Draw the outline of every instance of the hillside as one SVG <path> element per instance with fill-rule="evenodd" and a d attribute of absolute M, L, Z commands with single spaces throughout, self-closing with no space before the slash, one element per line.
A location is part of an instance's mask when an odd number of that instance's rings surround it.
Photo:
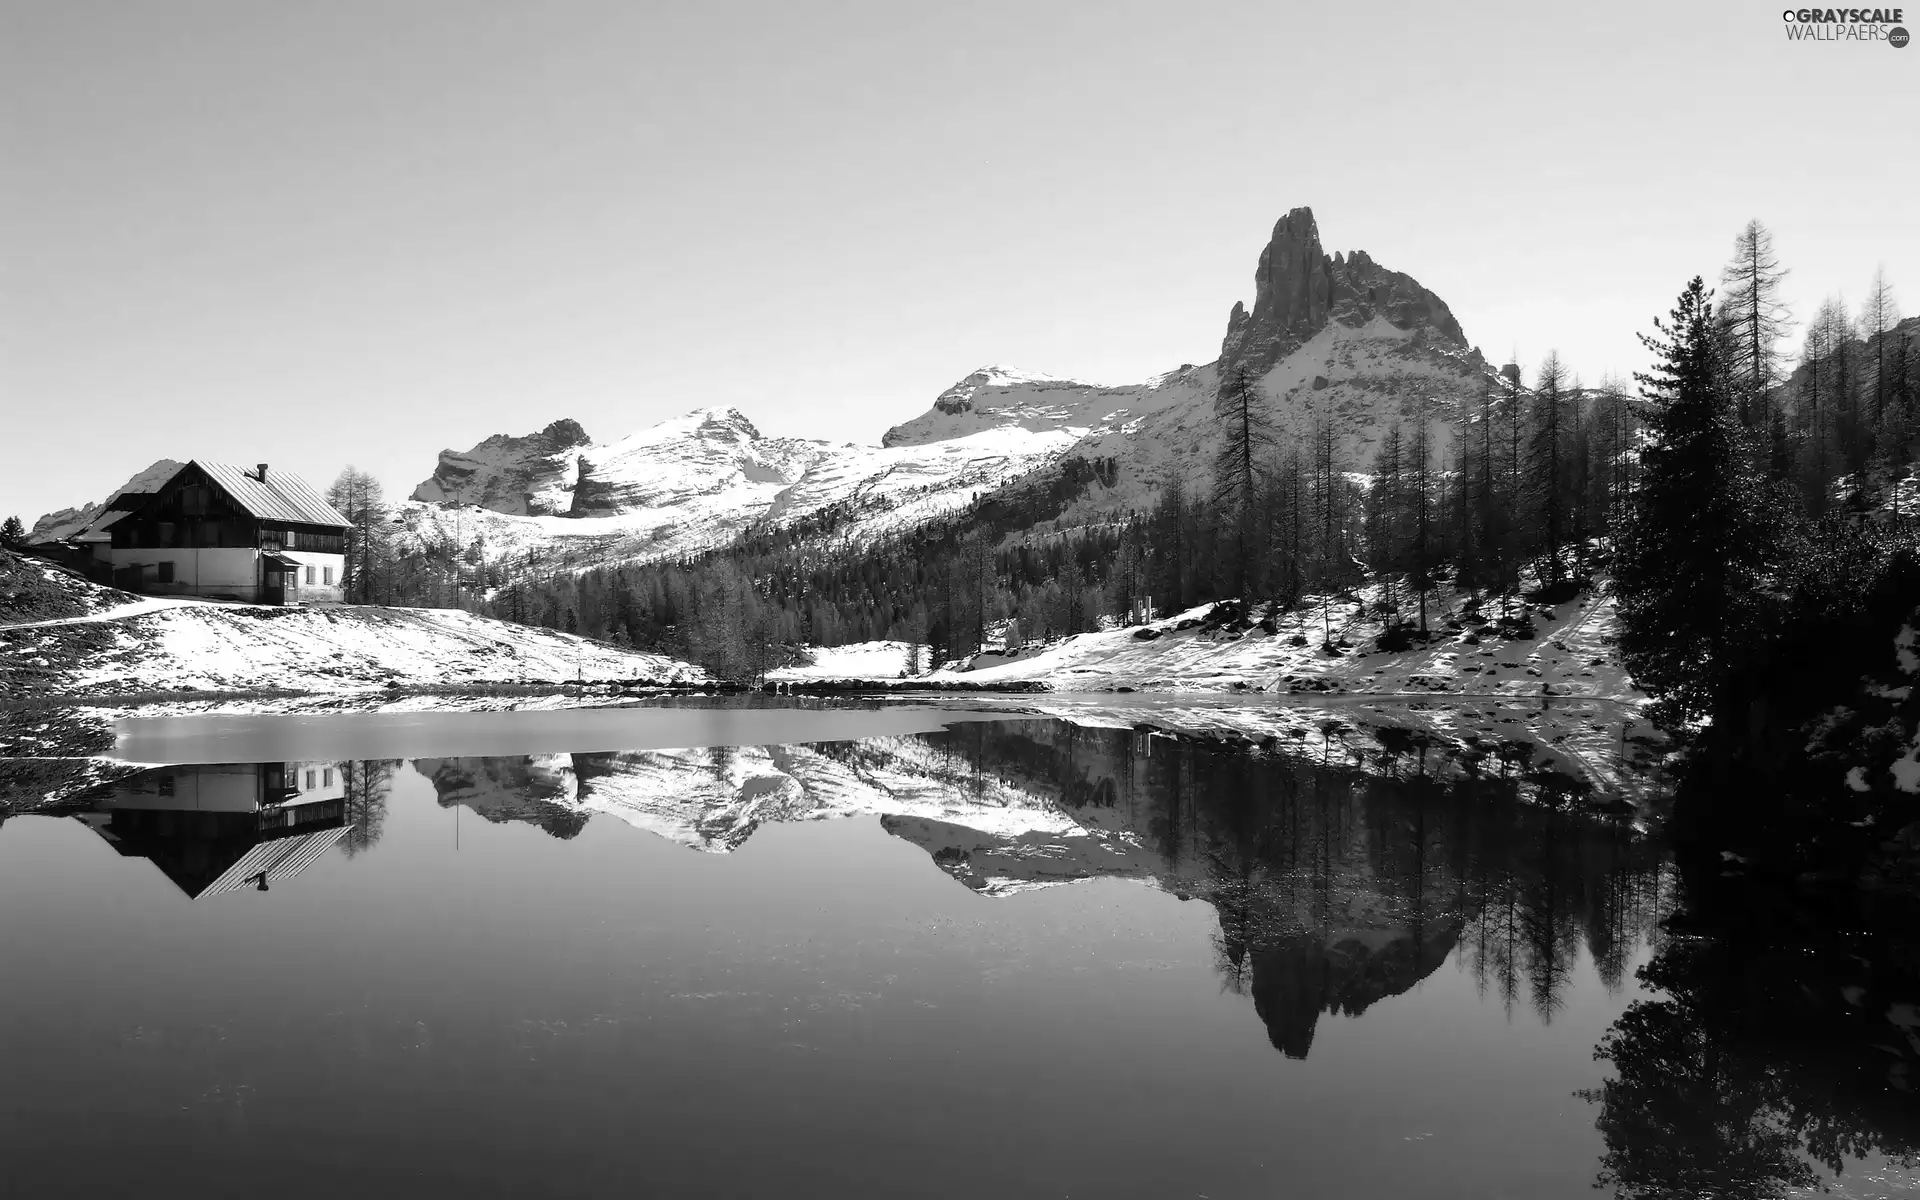
<path fill-rule="evenodd" d="M 706 678 L 699 668 L 658 655 L 632 652 L 575 636 L 485 618 L 459 610 L 374 607 L 290 608 L 128 596 L 90 583 L 33 560 L 1 555 L 11 577 L 31 572 L 43 579 L 47 598 L 38 611 L 60 614 L 0 625 L 0 695 L 85 697 L 158 691 L 261 690 L 349 693 L 383 689 L 584 680 L 693 682 Z"/>
<path fill-rule="evenodd" d="M 1076 440 L 1076 432 L 997 428 L 933 443 L 882 448 L 763 436 L 736 408 L 701 409 L 608 445 L 581 452 L 567 514 L 521 515 L 472 504 L 456 507 L 416 500 L 399 506 L 396 518 L 404 540 L 414 545 L 472 546 L 486 563 L 509 560 L 537 574 L 617 563 L 670 559 L 725 545 L 749 529 L 787 524 L 832 508 L 844 516 L 847 536 L 873 538 L 962 508 L 974 498 L 1060 458 Z"/>
<path fill-rule="evenodd" d="M 526 435 L 495 434 L 467 449 L 442 451 L 432 472 L 395 509 L 400 550 L 461 552 L 483 563 L 510 564 L 521 578 L 614 564 L 669 560 L 725 545 L 749 531 L 783 527 L 828 513 L 837 545 L 861 544 L 965 509 L 978 498 L 1042 474 L 1069 457 L 1113 461 L 1110 484 L 1061 515 L 1069 525 L 1148 505 L 1170 480 L 1198 484 L 1216 448 L 1213 406 L 1223 387 L 1247 378 L 1284 442 L 1304 446 L 1311 431 L 1326 426 L 1348 468 L 1361 470 L 1388 424 L 1426 419 L 1441 435 L 1461 400 L 1477 396 L 1492 377 L 1443 301 L 1409 276 L 1380 266 L 1361 251 L 1328 255 L 1312 211 L 1298 207 L 1277 221 L 1255 269 L 1253 301 L 1233 304 L 1216 363 L 1186 364 L 1140 383 L 1099 385 L 1000 366 L 980 368 L 941 393 L 926 411 L 889 429 L 878 446 L 763 435 L 738 408 L 703 408 L 606 442 L 564 416 Z M 43 516 L 35 535 L 54 538 L 79 527 L 96 505 Z"/>

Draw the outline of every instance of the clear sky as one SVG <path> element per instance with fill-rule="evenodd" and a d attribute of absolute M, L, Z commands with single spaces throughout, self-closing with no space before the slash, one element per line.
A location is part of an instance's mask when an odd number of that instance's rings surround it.
<path fill-rule="evenodd" d="M 1329 250 L 1359 248 L 1437 291 L 1488 355 L 1532 364 L 1554 347 L 1589 381 L 1639 365 L 1636 336 L 1695 272 L 1715 274 L 1750 216 L 1773 227 L 1799 314 L 1833 291 L 1858 301 L 1877 263 L 1920 312 L 1919 46 L 1788 42 L 1777 4 L 1065 3 L 584 3 L 567 0 L 0 1 L 0 516 L 93 501 L 159 456 L 275 462 L 323 483 L 352 461 L 402 496 L 430 472 L 437 451 L 572 415 L 604 441 L 700 405 L 737 404 L 767 432 L 869 441 L 987 362 L 1112 383 L 1212 359 L 1275 218 L 1311 204 Z"/>

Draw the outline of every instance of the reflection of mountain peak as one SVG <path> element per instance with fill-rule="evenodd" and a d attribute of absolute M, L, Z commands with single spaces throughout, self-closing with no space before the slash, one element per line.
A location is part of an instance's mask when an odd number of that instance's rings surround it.
<path fill-rule="evenodd" d="M 1321 1013 L 1354 1016 L 1419 984 L 1464 943 L 1463 964 L 1508 999 L 1530 987 L 1536 1011 L 1548 1013 L 1582 939 L 1599 962 L 1619 962 L 1631 933 L 1597 907 L 1618 891 L 1592 873 L 1642 869 L 1628 830 L 1518 802 L 1512 779 L 1373 775 L 1356 765 L 1197 740 L 1046 720 L 970 721 L 937 732 L 848 742 L 414 761 L 442 804 L 467 807 L 490 821 L 527 823 L 568 838 L 598 812 L 690 848 L 723 854 L 743 844 L 762 824 L 861 815 L 926 852 L 932 866 L 982 896 L 1000 896 L 1097 877 L 1136 879 L 1213 906 L 1228 987 L 1247 990 L 1275 1048 L 1292 1058 L 1310 1052 Z M 224 879 L 284 822 L 290 790 L 329 804 L 334 843 L 345 810 L 354 812 L 349 855 L 377 841 L 386 764 L 350 763 L 171 769 L 171 778 L 144 772 L 82 817 L 125 852 L 150 856 L 191 893 Z M 235 838 L 145 845 L 145 809 L 180 809 L 189 799 L 201 809 L 231 805 Z M 251 869 L 274 881 L 306 860 L 281 857 Z"/>
<path fill-rule="evenodd" d="M 418 759 L 412 765 L 433 784 L 441 806 L 462 805 L 491 823 L 518 821 L 535 825 L 564 840 L 580 833 L 588 817 L 577 801 L 579 790 L 571 754 L 529 756 Z"/>
<path fill-rule="evenodd" d="M 1497 964 L 1481 949 L 1474 968 L 1526 980 L 1538 992 L 1564 976 L 1563 947 L 1578 939 L 1584 918 L 1556 897 L 1592 895 L 1574 878 L 1541 888 L 1539 902 L 1525 890 L 1559 872 L 1581 872 L 1584 839 L 1623 836 L 1607 828 L 1516 805 L 1511 780 L 1372 776 L 1356 766 L 1056 721 L 971 722 L 936 733 L 833 743 L 421 762 L 445 803 L 465 803 L 494 818 L 549 824 L 561 812 L 576 822 L 598 812 L 688 847 L 721 854 L 739 847 L 764 823 L 859 815 L 877 817 L 889 834 L 923 848 L 933 866 L 980 895 L 998 897 L 1100 876 L 1145 880 L 1176 896 L 1207 900 L 1218 914 L 1228 971 L 1247 984 L 1273 1046 L 1293 1058 L 1309 1053 L 1321 1014 L 1358 1016 L 1383 999 L 1406 993 L 1446 961 L 1493 897 L 1485 884 L 1467 880 L 1465 853 L 1525 859 L 1502 875 L 1497 909 L 1551 935 L 1504 949 Z"/>
<path fill-rule="evenodd" d="M 1456 919 L 1438 927 L 1426 925 L 1418 937 L 1409 929 L 1342 930 L 1323 935 L 1298 935 L 1251 950 L 1252 995 L 1257 1013 L 1266 1026 L 1272 1046 L 1290 1058 L 1304 1059 L 1311 1047 L 1319 1015 L 1323 1013 L 1359 1017 L 1376 1001 L 1406 992 L 1440 967 L 1448 958 L 1457 942 L 1462 923 Z"/>

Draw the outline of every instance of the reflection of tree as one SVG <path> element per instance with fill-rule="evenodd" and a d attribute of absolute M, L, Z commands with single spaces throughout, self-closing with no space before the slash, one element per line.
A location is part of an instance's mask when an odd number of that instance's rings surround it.
<path fill-rule="evenodd" d="M 1495 989 L 1508 1006 L 1550 1015 L 1561 1004 L 1585 945 L 1603 946 L 1616 979 L 1648 935 L 1650 920 L 1642 910 L 1660 854 L 1621 822 L 1577 812 L 1527 761 L 1534 747 L 1500 748 L 1508 778 L 1462 769 L 1466 757 L 1425 734 L 1372 727 L 1363 733 L 1331 720 L 1299 737 L 1264 741 L 1028 723 L 972 723 L 928 736 L 958 791 L 982 774 L 1048 796 L 1079 822 L 1120 835 L 1116 840 L 1156 859 L 1151 868 L 1169 892 L 1206 901 L 1216 910 L 1215 963 L 1224 990 L 1250 996 L 1274 1047 L 1296 1058 L 1309 1052 L 1318 1021 L 1329 1014 L 1357 1016 L 1385 997 L 1401 994 L 1438 969 L 1457 948 L 1483 990 Z M 1558 804 L 1534 803 L 1551 792 Z"/>
<path fill-rule="evenodd" d="M 1683 985 L 1670 999 L 1634 1002 L 1596 1049 L 1596 1057 L 1613 1063 L 1617 1076 L 1586 1096 L 1601 1103 L 1598 1125 L 1607 1145 L 1598 1182 L 1625 1197 L 1778 1196 L 1788 1187 L 1810 1187 L 1818 1181 L 1812 1167 L 1795 1153 L 1798 1142 L 1782 1110 L 1778 1081 L 1760 1064 L 1732 1052 L 1695 991 L 1684 986 L 1684 976 L 1701 968 L 1699 944 L 1690 939 L 1667 951 L 1641 974 L 1650 986 Z"/>
<path fill-rule="evenodd" d="M 1712 873 L 1690 880 L 1685 933 L 1666 939 L 1639 977 L 1657 996 L 1631 1004 L 1597 1047 L 1596 1057 L 1613 1064 L 1614 1077 L 1582 1096 L 1599 1104 L 1598 1126 L 1606 1142 L 1598 1183 L 1624 1197 L 1670 1200 L 1701 1195 L 1775 1197 L 1820 1184 L 1818 1167 L 1839 1176 L 1849 1159 L 1876 1152 L 1909 1156 L 1920 1150 L 1920 1110 L 1910 1090 L 1920 1052 L 1889 1019 L 1920 993 L 1904 928 L 1911 928 L 1911 914 L 1897 918 L 1881 936 L 1836 911 L 1769 894 L 1765 885 L 1718 878 Z"/>
<path fill-rule="evenodd" d="M 342 763 L 340 767 L 344 784 L 345 816 L 348 828 L 341 844 L 346 855 L 352 857 L 372 848 L 380 839 L 386 817 L 388 798 L 394 774 L 401 764 L 399 760 L 375 761 L 362 760 Z"/>
<path fill-rule="evenodd" d="M 1521 801 L 1512 782 L 1437 773 L 1441 755 L 1422 735 L 1371 730 L 1381 750 L 1357 764 L 1331 724 L 1298 750 L 1275 742 L 1257 750 L 1200 739 L 1156 736 L 1150 755 L 1117 740 L 1107 754 L 1054 750 L 1053 778 L 1073 762 L 1073 779 L 1105 784 L 1084 765 L 1122 758 L 1127 766 L 1110 774 L 1140 794 L 1146 843 L 1158 851 L 1167 884 L 1212 903 L 1219 920 L 1214 959 L 1225 990 L 1250 995 L 1275 1047 L 1296 1058 L 1307 1055 L 1321 1014 L 1355 1015 L 1427 977 L 1459 946 L 1483 991 L 1492 984 L 1511 1010 L 1524 995 L 1543 1019 L 1561 1006 L 1588 930 L 1599 924 L 1610 931 L 1606 945 L 1623 964 L 1648 924 L 1618 907 L 1644 891 L 1619 878 L 1650 874 L 1656 856 L 1620 825 Z M 1603 920 L 1592 911 L 1609 896 L 1617 903 Z M 1107 734 L 1085 730 L 1062 736 L 1091 740 Z"/>

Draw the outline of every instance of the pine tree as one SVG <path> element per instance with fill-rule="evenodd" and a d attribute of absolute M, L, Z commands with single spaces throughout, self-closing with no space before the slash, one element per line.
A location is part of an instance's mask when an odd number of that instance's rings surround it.
<path fill-rule="evenodd" d="M 1658 716 L 1667 723 L 1683 725 L 1712 715 L 1729 700 L 1724 686 L 1755 633 L 1768 534 L 1759 518 L 1759 482 L 1743 450 L 1738 413 L 1731 401 L 1709 294 L 1698 276 L 1683 290 L 1668 321 L 1655 320 L 1655 333 L 1641 338 L 1656 360 L 1653 372 L 1639 375 L 1650 436 L 1632 516 L 1620 546 L 1616 576 L 1623 627 L 1619 646 L 1636 682 L 1656 698 Z"/>
<path fill-rule="evenodd" d="M 1503 416 L 1502 506 L 1507 516 L 1499 559 L 1501 570 L 1499 584 L 1501 591 L 1503 617 L 1507 615 L 1509 601 L 1519 588 L 1523 525 L 1520 515 L 1523 507 L 1522 460 L 1522 437 L 1525 424 L 1521 390 L 1521 372 L 1516 362 L 1503 365 L 1500 375 L 1507 385 Z"/>
<path fill-rule="evenodd" d="M 1214 408 L 1222 442 L 1214 464 L 1213 501 L 1232 532 L 1234 554 L 1230 587 L 1237 596 L 1250 597 L 1254 588 L 1263 582 L 1256 553 L 1261 541 L 1256 535 L 1256 514 L 1261 490 L 1260 468 L 1272 453 L 1276 442 L 1257 390 L 1245 369 L 1241 368 L 1223 390 Z"/>
<path fill-rule="evenodd" d="M 23 545 L 26 537 L 26 531 L 19 517 L 16 515 L 7 517 L 4 522 L 0 524 L 0 545 L 11 548 Z"/>
<path fill-rule="evenodd" d="M 1832 405 L 1823 386 L 1827 372 L 1827 358 L 1832 348 L 1829 340 L 1834 324 L 1833 302 L 1829 300 L 1822 303 L 1808 327 L 1802 353 L 1801 383 L 1797 416 L 1805 446 L 1802 458 L 1801 488 L 1809 513 L 1817 517 L 1826 511 L 1834 443 Z"/>
<path fill-rule="evenodd" d="M 1385 586 L 1384 600 L 1390 611 L 1392 624 L 1399 625 L 1399 613 L 1393 586 L 1395 576 L 1409 567 L 1403 529 L 1406 506 L 1406 480 L 1404 476 L 1404 440 L 1401 428 L 1397 423 L 1388 427 L 1381 440 L 1372 465 L 1373 483 L 1367 498 L 1364 525 L 1371 568 Z"/>
<path fill-rule="evenodd" d="M 393 555 L 389 532 L 390 511 L 385 502 L 382 487 L 374 477 L 350 465 L 344 468 L 328 489 L 327 500 L 349 520 L 342 586 L 347 600 L 354 603 L 369 604 L 377 600 L 375 582 L 379 566 Z"/>
<path fill-rule="evenodd" d="M 1419 628 L 1423 636 L 1428 630 L 1428 601 L 1435 584 L 1434 571 L 1438 563 L 1434 519 L 1432 460 L 1434 451 L 1428 401 L 1423 396 L 1417 406 L 1417 420 L 1409 445 L 1408 463 L 1409 581 L 1419 598 Z"/>
<path fill-rule="evenodd" d="M 1889 366 L 1893 348 L 1891 335 L 1899 322 L 1899 313 L 1883 268 L 1878 268 L 1875 272 L 1867 298 L 1863 304 L 1859 321 L 1860 334 L 1866 338 L 1874 370 L 1872 419 L 1876 429 L 1880 426 L 1893 390 Z"/>
<path fill-rule="evenodd" d="M 1529 507 L 1537 514 L 1538 528 L 1533 531 L 1547 562 L 1541 578 L 1544 585 L 1559 582 L 1561 575 L 1561 551 L 1566 538 L 1568 519 L 1564 474 L 1565 462 L 1565 427 L 1563 407 L 1566 400 L 1567 372 L 1556 351 L 1550 351 L 1537 374 L 1527 466 Z"/>
<path fill-rule="evenodd" d="M 1758 220 L 1750 220 L 1736 239 L 1734 257 L 1721 272 L 1725 293 L 1718 310 L 1729 331 L 1728 371 L 1744 429 L 1770 428 L 1772 420 L 1770 394 L 1780 380 L 1777 344 L 1791 325 L 1791 313 L 1779 297 L 1787 271 L 1781 268 L 1773 250 L 1771 234 Z"/>

